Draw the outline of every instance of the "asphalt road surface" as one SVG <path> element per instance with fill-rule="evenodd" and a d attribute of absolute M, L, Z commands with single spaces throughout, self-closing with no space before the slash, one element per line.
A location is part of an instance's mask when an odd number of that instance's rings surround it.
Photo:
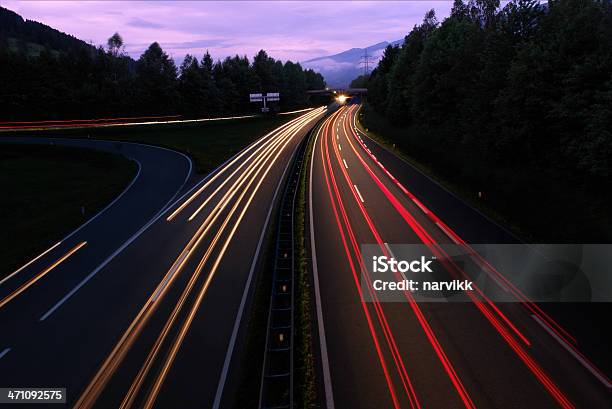
<path fill-rule="evenodd" d="M 364 265 L 361 244 L 374 244 L 385 254 L 392 256 L 390 245 L 401 243 L 424 244 L 434 256 L 443 257 L 443 243 L 467 246 L 466 242 L 512 243 L 516 240 L 508 233 L 422 175 L 381 148 L 358 131 L 355 125 L 356 105 L 348 105 L 333 113 L 317 131 L 310 172 L 310 227 L 318 336 L 326 408 L 556 408 L 610 408 L 610 380 L 581 354 L 568 333 L 502 277 L 495 277 L 496 283 L 520 302 L 499 304 L 466 292 L 467 302 L 416 303 L 407 291 L 404 302 L 382 302 L 370 294 L 374 301 L 364 302 L 361 297 L 372 285 L 359 286 Z M 462 274 L 461 267 L 447 264 L 448 274 Z M 459 220 L 453 227 L 443 222 L 447 220 Z M 474 262 L 483 262 L 474 256 Z"/>
<path fill-rule="evenodd" d="M 190 177 L 192 163 L 180 154 L 159 148 L 107 142 L 68 140 L 60 143 L 119 151 L 140 163 L 140 173 L 120 198 L 86 225 L 0 284 L 0 385 L 14 387 L 67 387 L 67 406 L 81 408 L 152 408 L 230 407 L 240 363 L 232 359 L 240 345 L 243 312 L 248 306 L 263 239 L 286 168 L 300 140 L 325 112 L 323 107 L 296 118 L 250 145 L 205 178 Z"/>

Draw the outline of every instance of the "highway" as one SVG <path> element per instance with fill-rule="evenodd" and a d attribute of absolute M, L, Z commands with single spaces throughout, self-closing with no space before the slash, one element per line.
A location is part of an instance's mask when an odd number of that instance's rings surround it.
<path fill-rule="evenodd" d="M 78 408 L 161 408 L 230 407 L 240 368 L 241 341 L 244 337 L 243 319 L 249 306 L 268 226 L 286 169 L 299 142 L 326 110 L 319 108 L 301 115 L 259 139 L 205 177 L 191 176 L 191 162 L 182 155 L 159 148 L 90 141 L 54 141 L 82 146 L 99 144 L 98 148 L 118 149 L 141 164 L 139 174 L 118 200 L 89 223 L 0 283 L 0 385 L 13 386 L 67 387 L 67 406 Z"/>
<path fill-rule="evenodd" d="M 318 129 L 310 166 L 309 193 L 309 224 L 320 364 L 326 408 L 608 408 L 612 405 L 610 380 L 581 354 L 572 336 L 493 268 L 475 255 L 471 262 L 481 265 L 500 287 L 517 300 L 511 303 L 496 303 L 479 293 L 465 293 L 467 302 L 416 302 L 408 291 L 403 302 L 382 302 L 369 286 L 360 287 L 362 272 L 367 271 L 362 258 L 362 244 L 374 244 L 385 255 L 392 256 L 391 246 L 398 243 L 421 244 L 434 256 L 443 260 L 445 243 L 467 247 L 468 243 L 512 243 L 517 239 L 463 203 L 459 203 L 440 187 L 405 163 L 395 160 L 357 129 L 355 122 L 358 105 L 346 105 L 328 117 Z M 463 268 L 452 263 L 444 263 L 448 277 L 462 276 Z M 459 219 L 452 227 L 444 221 Z M 362 301 L 362 296 L 369 296 L 373 301 Z"/>

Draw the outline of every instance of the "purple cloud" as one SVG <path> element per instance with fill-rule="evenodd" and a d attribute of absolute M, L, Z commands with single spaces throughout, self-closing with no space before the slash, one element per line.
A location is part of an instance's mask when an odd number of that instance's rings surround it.
<path fill-rule="evenodd" d="M 128 25 L 133 27 L 150 28 L 162 28 L 165 27 L 161 24 L 156 23 L 152 22 L 136 17 L 130 19 L 127 23 Z"/>
<path fill-rule="evenodd" d="M 440 20 L 448 14 L 453 1 L 246 1 L 236 2 L 196 1 L 174 2 L 152 1 L 86 1 L 82 2 L 64 1 L 24 2 L 13 0 L 3 0 L 3 6 L 17 12 L 25 18 L 38 21 L 95 44 L 105 44 L 108 37 L 117 31 L 124 37 L 127 51 L 136 58 L 155 40 L 176 60 L 180 60 L 188 53 L 200 56 L 207 48 L 215 59 L 237 54 L 252 56 L 262 47 L 276 58 L 303 61 L 320 56 L 333 54 L 354 47 L 363 47 L 383 41 L 391 41 L 403 38 L 415 24 L 419 23 L 427 10 L 434 8 Z"/>

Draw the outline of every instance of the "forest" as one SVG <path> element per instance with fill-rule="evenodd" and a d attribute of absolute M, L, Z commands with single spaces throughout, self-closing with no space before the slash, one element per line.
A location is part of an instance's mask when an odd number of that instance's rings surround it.
<path fill-rule="evenodd" d="M 554 0 L 544 3 L 534 0 L 513 0 L 500 7 L 499 0 L 455 0 L 449 17 L 439 22 L 433 10 L 406 37 L 401 47 L 388 47 L 377 67 L 368 78 L 358 78 L 353 85 L 368 85 L 368 101 L 364 121 L 372 130 L 389 132 L 404 151 L 449 182 L 467 191 L 474 197 L 480 192 L 487 205 L 514 220 L 521 220 L 522 226 L 539 238 L 594 241 L 611 238 L 612 228 L 610 215 L 612 142 L 612 3 L 607 0 Z"/>
<path fill-rule="evenodd" d="M 187 55 L 178 67 L 156 41 L 135 61 L 125 52 L 123 39 L 119 33 L 112 34 L 105 46 L 94 46 L 39 23 L 23 19 L 12 11 L 0 7 L 0 120 L 30 120 L 169 115 L 177 114 L 186 117 L 209 117 L 254 112 L 260 105 L 249 103 L 249 92 L 281 92 L 281 102 L 272 108 L 285 110 L 303 107 L 309 103 L 306 91 L 310 89 L 321 89 L 325 87 L 323 76 L 311 70 L 304 70 L 297 62 L 275 60 L 263 50 L 259 51 L 251 61 L 245 56 L 235 56 L 215 61 L 208 51 L 199 56 Z"/>

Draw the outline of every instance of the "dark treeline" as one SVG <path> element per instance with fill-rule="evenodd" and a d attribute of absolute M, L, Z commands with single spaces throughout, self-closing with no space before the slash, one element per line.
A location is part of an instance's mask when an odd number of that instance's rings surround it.
<path fill-rule="evenodd" d="M 582 211 L 581 218 L 604 219 L 609 223 L 600 225 L 599 233 L 585 236 L 597 239 L 610 236 L 610 213 L 609 209 L 612 148 L 612 4 L 606 0 L 551 0 L 546 5 L 534 0 L 513 0 L 501 8 L 498 0 L 455 0 L 451 15 L 439 24 L 433 10 L 427 13 L 422 24 L 414 27 L 400 47 L 388 47 L 381 61 L 368 80 L 368 101 L 375 111 L 366 116 L 370 122 L 382 115 L 402 131 L 399 143 L 413 155 L 442 173 L 445 178 L 476 191 L 484 191 L 486 199 L 505 214 L 530 211 L 528 206 L 550 206 L 560 212 L 546 213 L 528 227 L 537 232 L 549 227 L 553 217 L 568 213 L 557 222 L 564 225 L 571 210 Z M 560 203 L 569 195 L 582 200 L 579 209 Z M 558 226 L 561 233 L 549 238 L 568 236 L 576 229 Z"/>
<path fill-rule="evenodd" d="M 124 53 L 122 36 L 116 34 L 109 38 L 106 47 L 94 47 L 39 23 L 25 22 L 17 15 L 5 9 L 0 9 L 0 21 L 7 23 L 0 31 L 0 120 L 91 118 L 114 116 L 157 115 L 181 114 L 187 117 L 206 117 L 253 112 L 260 108 L 259 104 L 249 102 L 249 92 L 281 92 L 281 100 L 272 109 L 291 109 L 303 107 L 309 103 L 306 90 L 325 88 L 323 77 L 311 70 L 305 70 L 297 63 L 276 61 L 261 49 L 251 62 L 246 56 L 229 57 L 215 62 L 207 51 L 200 56 L 187 55 L 179 68 L 156 41 L 135 61 Z M 33 41 L 41 47 L 33 50 L 28 43 Z"/>

